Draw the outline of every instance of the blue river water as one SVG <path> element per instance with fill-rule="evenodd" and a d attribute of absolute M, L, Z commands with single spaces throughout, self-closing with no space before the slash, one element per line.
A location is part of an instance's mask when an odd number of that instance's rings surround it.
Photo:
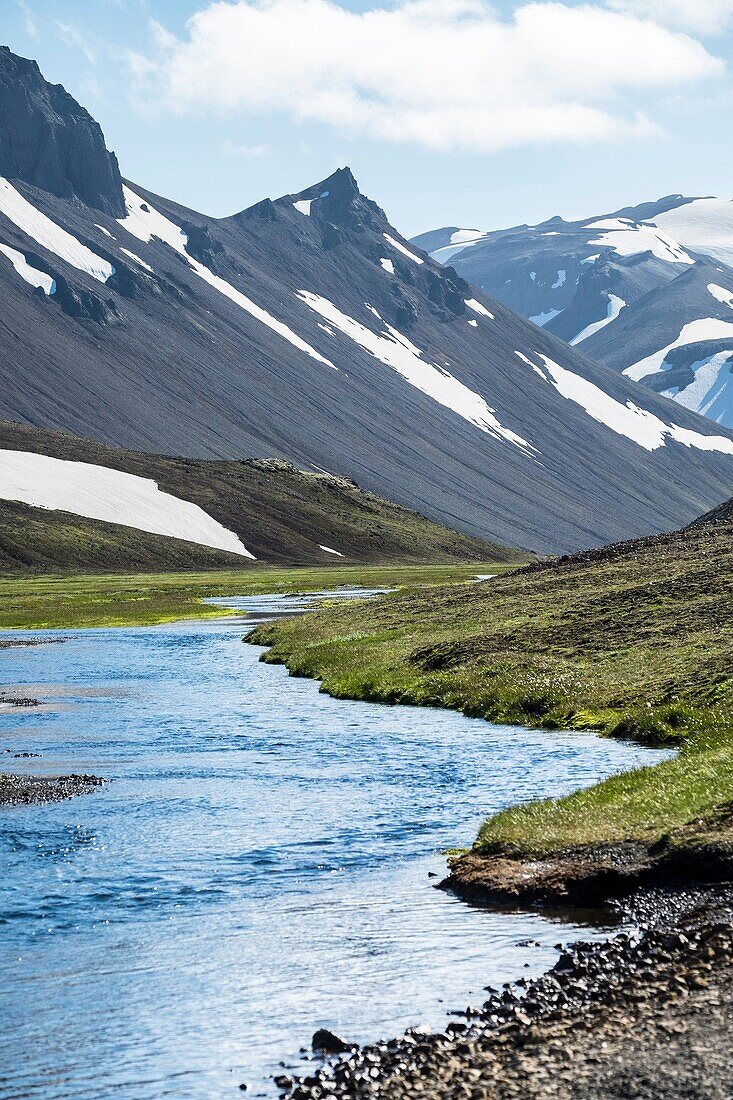
<path fill-rule="evenodd" d="M 283 668 L 257 663 L 262 650 L 242 643 L 244 617 L 160 626 L 31 633 L 64 643 L 0 651 L 0 685 L 41 700 L 41 708 L 0 712 L 0 770 L 37 774 L 94 773 L 112 781 L 91 795 L 51 805 L 0 809 L 0 1097 L 4 1100 L 143 1100 L 233 1097 L 245 1081 L 251 1095 L 272 1095 L 271 1075 L 296 1064 L 316 1027 L 325 1026 L 359 1042 L 395 1035 L 409 1026 L 445 1026 L 447 1011 L 485 1000 L 484 987 L 540 972 L 557 958 L 553 944 L 598 932 L 536 915 L 495 913 L 467 905 L 432 887 L 446 867 L 441 849 L 471 843 L 482 816 L 519 800 L 562 794 L 659 755 L 639 747 L 582 734 L 548 733 L 496 726 L 449 712 L 331 700 L 311 681 L 289 677 Z M 227 601 L 243 610 L 271 614 L 294 603 L 266 598 Z M 21 750 L 42 755 L 19 760 Z"/>

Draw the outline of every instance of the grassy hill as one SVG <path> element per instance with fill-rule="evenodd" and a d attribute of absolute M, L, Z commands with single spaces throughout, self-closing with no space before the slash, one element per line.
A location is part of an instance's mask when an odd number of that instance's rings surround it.
<path fill-rule="evenodd" d="M 163 491 L 196 504 L 239 537 L 260 563 L 332 566 L 336 564 L 499 562 L 526 560 L 527 555 L 451 530 L 399 505 L 364 491 L 350 480 L 321 473 L 306 473 L 278 460 L 220 461 L 191 460 L 120 450 L 63 433 L 48 432 L 0 420 L 0 449 L 27 451 L 109 467 L 154 480 Z M 0 573 L 35 571 L 107 571 L 247 568 L 247 562 L 235 555 L 135 529 L 0 500 Z M 322 545 L 339 550 L 340 557 L 323 550 Z"/>
<path fill-rule="evenodd" d="M 646 860 L 656 845 L 681 843 L 686 850 L 704 838 L 733 836 L 733 505 L 729 502 L 682 531 L 619 544 L 527 567 L 478 585 L 399 592 L 372 605 L 354 604 L 303 618 L 261 626 L 251 640 L 272 646 L 265 659 L 284 662 L 294 673 L 321 678 L 324 690 L 338 696 L 449 707 L 497 721 L 546 727 L 594 729 L 604 734 L 678 746 L 677 759 L 613 779 L 565 799 L 531 804 L 507 810 L 485 824 L 472 854 L 490 862 L 499 852 L 517 859 L 585 846 L 630 841 L 641 842 Z"/>

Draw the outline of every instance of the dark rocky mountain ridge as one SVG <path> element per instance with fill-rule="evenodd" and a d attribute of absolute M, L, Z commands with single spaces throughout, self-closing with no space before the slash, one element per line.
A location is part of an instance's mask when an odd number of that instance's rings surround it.
<path fill-rule="evenodd" d="M 0 250 L 0 278 L 6 309 L 0 323 L 0 416 L 40 427 L 61 429 L 126 448 L 198 458 L 280 458 L 303 469 L 352 477 L 363 487 L 451 526 L 504 544 L 557 552 L 677 526 L 729 495 L 733 470 L 733 436 L 593 362 L 471 286 L 461 273 L 440 265 L 400 236 L 378 205 L 362 195 L 348 168 L 299 193 L 261 202 L 226 219 L 208 218 L 123 180 L 124 213 L 105 213 L 78 198 L 93 182 L 68 183 L 75 197 L 62 197 L 31 179 L 15 176 L 0 184 Z M 27 102 L 32 115 L 41 110 L 38 98 Z"/>

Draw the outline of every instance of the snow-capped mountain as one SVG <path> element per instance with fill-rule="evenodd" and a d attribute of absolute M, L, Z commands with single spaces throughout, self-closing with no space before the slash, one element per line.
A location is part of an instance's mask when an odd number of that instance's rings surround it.
<path fill-rule="evenodd" d="M 676 196 L 573 223 L 557 217 L 540 224 L 487 233 L 449 228 L 418 236 L 413 243 L 429 250 L 432 256 L 533 321 L 611 367 L 723 425 L 733 428 L 733 266 L 733 200 Z"/>
<path fill-rule="evenodd" d="M 42 427 L 61 428 L 121 446 L 210 458 L 268 457 L 289 460 L 304 469 L 348 475 L 364 487 L 453 526 L 508 544 L 543 550 L 565 550 L 679 525 L 731 494 L 733 435 L 588 358 L 495 301 L 404 239 L 344 168 L 308 189 L 219 220 L 207 217 L 123 180 L 86 111 L 45 82 L 35 64 L 0 52 L 0 105 L 6 125 L 0 144 L 0 278 L 5 309 L 0 342 L 0 416 Z M 18 158 L 17 148 L 38 133 L 38 157 Z"/>

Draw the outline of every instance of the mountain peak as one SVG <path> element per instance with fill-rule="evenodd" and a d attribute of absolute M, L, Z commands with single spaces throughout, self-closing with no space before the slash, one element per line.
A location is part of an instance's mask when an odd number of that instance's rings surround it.
<path fill-rule="evenodd" d="M 103 133 L 97 122 L 61 85 L 53 85 L 44 80 L 36 62 L 17 56 L 4 46 L 0 50 L 0 114 L 3 124 L 0 134 L 0 175 L 29 183 L 62 198 L 75 198 L 114 217 L 124 216 L 125 210 L 121 179 L 116 157 L 106 149 Z"/>

